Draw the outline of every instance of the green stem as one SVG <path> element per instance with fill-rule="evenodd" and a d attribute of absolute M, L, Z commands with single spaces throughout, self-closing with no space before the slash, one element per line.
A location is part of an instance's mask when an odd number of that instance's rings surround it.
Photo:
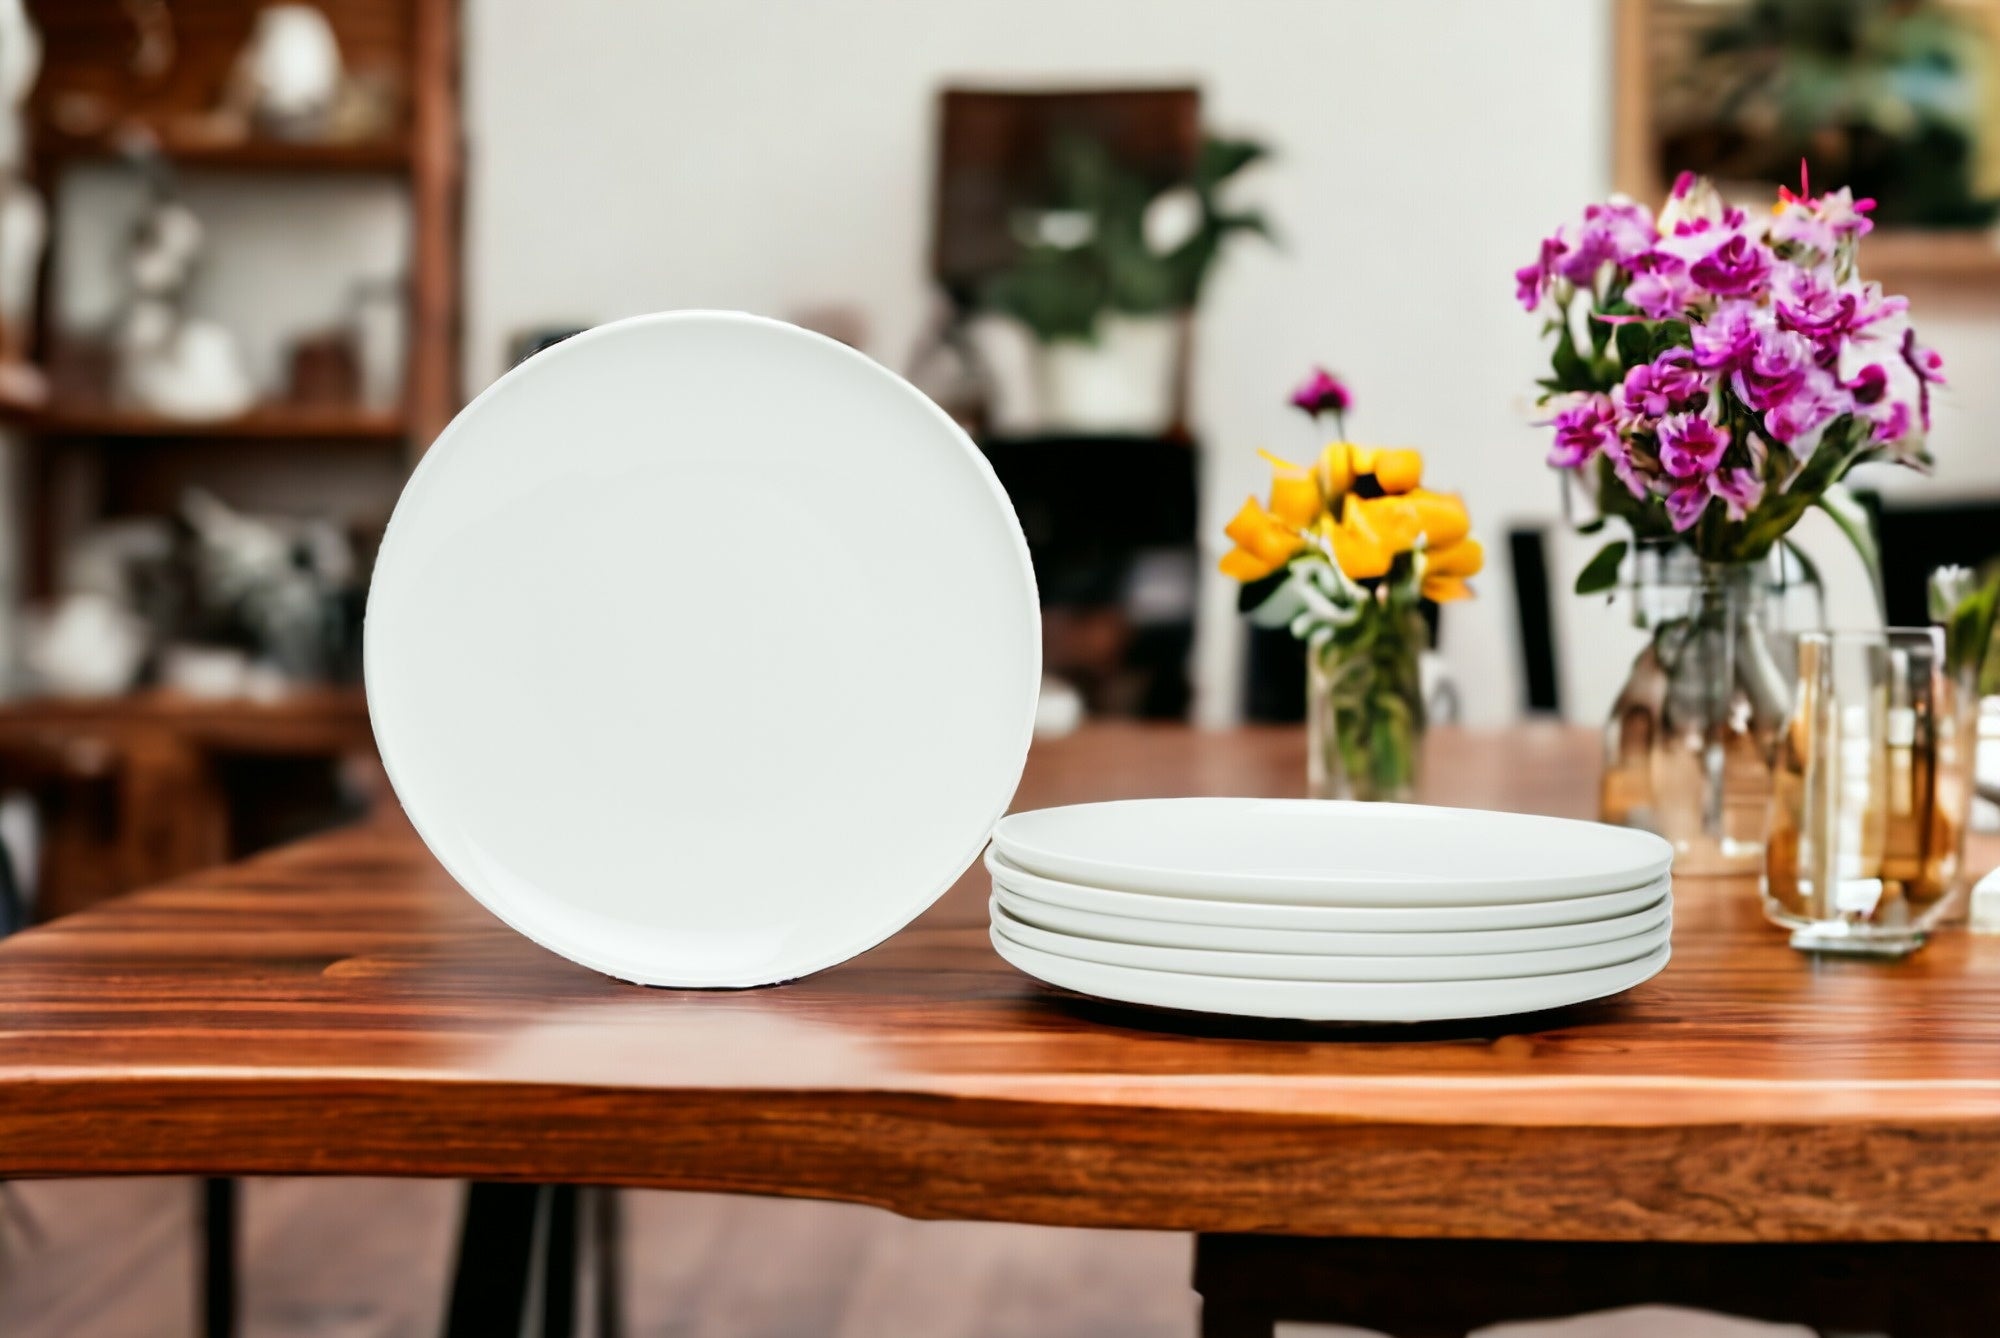
<path fill-rule="evenodd" d="M 1350 637 L 1320 648 L 1322 681 L 1327 700 L 1322 707 L 1330 713 L 1331 743 L 1349 791 L 1363 800 L 1406 796 L 1415 784 L 1418 747 L 1424 723 L 1418 667 L 1425 629 L 1416 607 L 1397 604 L 1371 606 Z"/>

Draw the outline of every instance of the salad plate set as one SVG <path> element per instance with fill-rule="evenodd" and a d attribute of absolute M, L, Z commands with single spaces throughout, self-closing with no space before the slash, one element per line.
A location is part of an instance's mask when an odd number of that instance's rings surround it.
<path fill-rule="evenodd" d="M 1554 818 L 1408 805 L 1272 799 L 1189 798 L 1121 801 L 1015 814 L 1000 823 L 985 864 L 992 878 L 991 933 L 996 951 L 1027 974 L 1074 991 L 1130 1003 L 1209 1013 L 1332 1021 L 1405 1022 L 1500 1015 L 1573 1004 L 1622 991 L 1656 974 L 1668 960 L 1671 923 L 1670 846 L 1650 834 Z"/>

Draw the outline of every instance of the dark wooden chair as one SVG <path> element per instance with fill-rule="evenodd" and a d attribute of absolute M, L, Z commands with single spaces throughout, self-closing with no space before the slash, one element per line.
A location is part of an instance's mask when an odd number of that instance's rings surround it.
<path fill-rule="evenodd" d="M 1940 503 L 1914 503 L 1868 493 L 1862 499 L 1873 515 L 1882 554 L 1883 578 L 1888 620 L 1893 625 L 1921 625 L 1928 622 L 1928 581 L 1932 570 L 1952 564 L 1976 567 L 2000 555 L 2000 501 L 1989 499 Z"/>
<path fill-rule="evenodd" d="M 1194 1285 L 1203 1298 L 1201 1338 L 1271 1338 L 1280 1322 L 1339 1323 L 1403 1338 L 1459 1338 L 1485 1326 L 1645 1305 L 1668 1305 L 1806 1327 L 1822 1335 L 1886 1334 L 1893 1338 L 1987 1338 L 2000 1331 L 2000 1296 L 1990 1282 L 2000 1261 L 2000 1246 L 1987 1243 L 1744 1245 L 1421 1240 L 1317 1240 L 1247 1236 L 1205 1236 L 1198 1239 Z"/>

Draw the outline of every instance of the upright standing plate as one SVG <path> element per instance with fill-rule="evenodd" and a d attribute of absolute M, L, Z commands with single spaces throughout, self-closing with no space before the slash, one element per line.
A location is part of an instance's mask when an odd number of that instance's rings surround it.
<path fill-rule="evenodd" d="M 500 918 L 544 946 L 612 976 L 657 985 L 750 986 L 800 977 L 873 947 L 933 902 L 971 862 L 1019 783 L 1039 684 L 1039 617 L 1029 557 L 1014 512 L 983 457 L 950 419 L 907 383 L 855 351 L 788 325 L 736 313 L 682 312 L 634 318 L 595 329 L 538 355 L 492 385 L 438 438 L 402 493 L 382 547 L 369 600 L 365 661 L 372 722 L 393 786 L 425 842 L 454 877 Z"/>

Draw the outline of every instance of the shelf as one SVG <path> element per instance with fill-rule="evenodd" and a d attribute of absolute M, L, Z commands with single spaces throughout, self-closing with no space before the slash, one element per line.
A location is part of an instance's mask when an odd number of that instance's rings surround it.
<path fill-rule="evenodd" d="M 247 439 L 398 441 L 407 436 L 407 425 L 401 413 L 341 407 L 267 405 L 230 420 L 190 421 L 168 418 L 146 412 L 103 405 L 51 404 L 37 408 L 0 402 L 0 419 L 33 434 L 71 438 L 164 439 Z"/>
<path fill-rule="evenodd" d="M 269 139 L 251 139 L 235 142 L 216 142 L 168 136 L 157 138 L 149 147 L 165 161 L 180 170 L 264 173 L 402 174 L 411 168 L 411 151 L 406 139 L 356 143 L 302 143 Z M 76 139 L 45 133 L 35 146 L 38 159 L 52 168 L 77 163 L 134 161 L 147 150 L 129 150 L 115 139 Z"/>

